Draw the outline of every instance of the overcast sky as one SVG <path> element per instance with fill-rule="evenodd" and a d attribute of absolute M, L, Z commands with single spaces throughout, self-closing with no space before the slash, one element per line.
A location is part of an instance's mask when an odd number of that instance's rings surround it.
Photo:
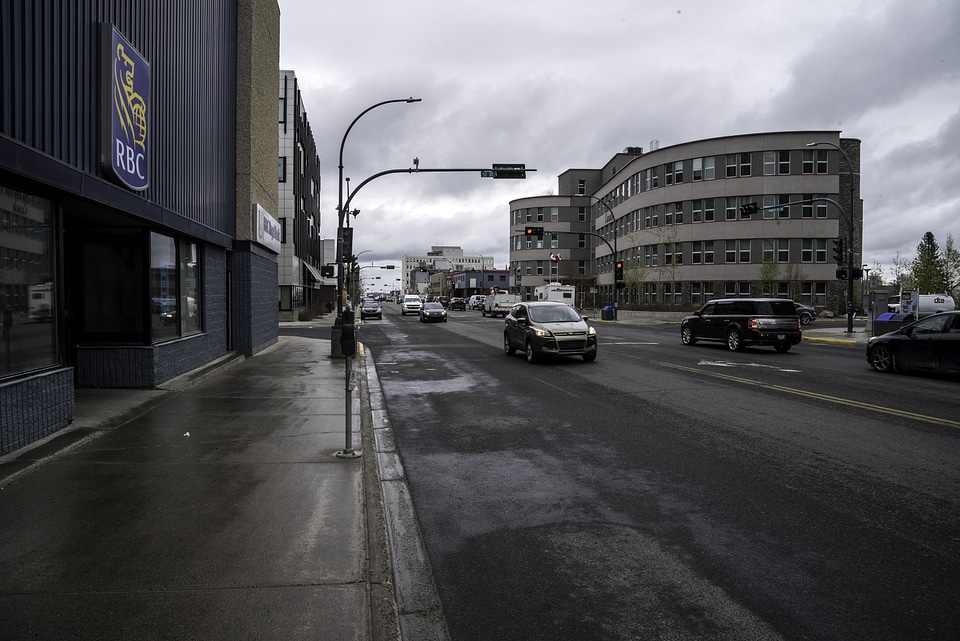
<path fill-rule="evenodd" d="M 495 163 L 518 162 L 538 170 L 523 181 L 484 179 L 473 173 L 394 174 L 375 179 L 358 191 L 351 207 L 358 209 L 354 246 L 362 265 L 397 261 L 404 255 L 423 255 L 434 245 L 460 245 L 467 255 L 493 256 L 498 267 L 508 264 L 509 200 L 557 192 L 557 175 L 570 168 L 598 168 L 627 146 L 666 146 L 713 137 L 765 131 L 827 129 L 862 140 L 862 193 L 865 215 L 863 263 L 890 268 L 898 252 L 912 261 L 924 232 L 932 231 L 943 248 L 950 233 L 960 246 L 960 7 L 955 0 L 679 0 L 672 2 L 641 0 L 403 0 L 353 0 L 349 2 L 281 0 L 281 68 L 295 71 L 322 162 L 322 233 L 335 237 L 339 148 L 346 128 L 364 110 L 380 101 L 416 97 L 423 102 L 384 105 L 365 114 L 350 131 L 344 150 L 344 172 L 354 188 L 371 175 L 387 170 L 411 168 L 416 156 L 422 168 L 483 168 Z"/>

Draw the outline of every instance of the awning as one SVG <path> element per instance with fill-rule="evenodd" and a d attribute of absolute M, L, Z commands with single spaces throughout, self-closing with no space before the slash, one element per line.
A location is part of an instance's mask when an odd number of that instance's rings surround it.
<path fill-rule="evenodd" d="M 324 283 L 323 279 L 319 271 L 314 267 L 308 263 L 304 262 L 303 264 L 314 278 L 319 282 Z"/>

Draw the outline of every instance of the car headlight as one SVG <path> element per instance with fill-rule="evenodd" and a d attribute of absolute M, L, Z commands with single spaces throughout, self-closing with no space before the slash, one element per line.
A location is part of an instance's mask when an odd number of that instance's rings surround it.
<path fill-rule="evenodd" d="M 597 334 L 595 333 L 597 333 L 595 328 L 591 326 L 588 329 L 588 334 L 592 336 Z"/>
<path fill-rule="evenodd" d="M 547 338 L 552 336 L 551 332 L 538 328 L 533 328 L 533 333 L 538 337 L 543 338 Z"/>

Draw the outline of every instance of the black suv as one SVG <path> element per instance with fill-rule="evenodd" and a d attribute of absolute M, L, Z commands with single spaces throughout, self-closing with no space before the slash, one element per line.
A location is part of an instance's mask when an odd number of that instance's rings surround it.
<path fill-rule="evenodd" d="M 801 342 L 802 336 L 799 317 L 794 301 L 787 299 L 759 298 L 713 299 L 692 315 L 684 318 L 681 325 L 681 340 L 686 345 L 693 345 L 700 340 L 724 342 L 729 350 L 738 351 L 748 345 L 773 345 L 777 352 L 787 352 L 791 346 Z"/>

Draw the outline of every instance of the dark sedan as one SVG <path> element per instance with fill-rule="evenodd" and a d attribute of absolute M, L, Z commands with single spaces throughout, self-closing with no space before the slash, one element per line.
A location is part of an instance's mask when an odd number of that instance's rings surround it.
<path fill-rule="evenodd" d="M 926 317 L 892 332 L 871 338 L 867 344 L 866 357 L 868 362 L 874 370 L 881 372 L 889 372 L 909 369 L 956 374 L 960 374 L 960 311 L 938 313 Z"/>
<path fill-rule="evenodd" d="M 448 310 L 466 310 L 466 301 L 462 298 L 456 297 L 450 299 Z"/>
<path fill-rule="evenodd" d="M 427 302 L 421 307 L 420 314 L 420 322 L 431 322 L 435 321 L 440 322 L 447 322 L 447 310 L 438 302 Z"/>

